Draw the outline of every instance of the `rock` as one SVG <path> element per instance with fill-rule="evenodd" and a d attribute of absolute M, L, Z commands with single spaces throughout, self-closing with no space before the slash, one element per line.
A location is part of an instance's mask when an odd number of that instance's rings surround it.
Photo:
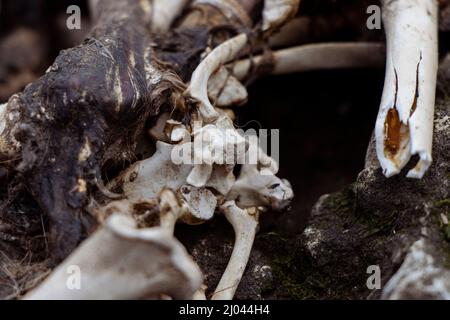
<path fill-rule="evenodd" d="M 450 105 L 448 83 L 450 83 L 450 55 L 441 64 L 439 78 L 439 86 L 435 116 L 433 155 L 433 165 L 422 180 L 407 179 L 405 175 L 409 168 L 405 168 L 400 175 L 388 179 L 383 176 L 379 167 L 373 156 L 373 150 L 369 149 L 365 168 L 359 175 L 355 183 L 340 192 L 322 196 L 313 208 L 309 223 L 295 243 L 295 253 L 285 271 L 292 272 L 292 265 L 304 264 L 307 268 L 299 268 L 295 284 L 300 288 L 308 288 L 309 296 L 322 298 L 393 299 L 450 299 L 450 229 L 448 222 L 450 215 Z M 367 285 L 372 274 L 370 266 L 379 266 L 381 286 L 380 290 L 370 290 Z M 369 148 L 374 148 L 371 142 Z"/>
<path fill-rule="evenodd" d="M 422 238 L 412 245 L 409 252 L 406 256 L 402 265 L 398 271 L 390 279 L 383 290 L 382 295 L 382 299 L 429 299 L 450 300 L 450 270 L 443 265 L 442 262 L 437 262 L 434 257 L 441 261 L 440 252 L 433 252 L 434 246 L 428 243 L 428 239 Z"/>

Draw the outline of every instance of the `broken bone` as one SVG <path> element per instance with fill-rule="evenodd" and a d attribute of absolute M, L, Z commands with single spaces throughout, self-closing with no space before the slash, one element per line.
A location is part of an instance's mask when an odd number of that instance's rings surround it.
<path fill-rule="evenodd" d="M 217 119 L 219 115 L 212 105 L 208 97 L 208 89 L 207 91 L 208 81 L 212 74 L 224 64 L 235 58 L 247 42 L 248 39 L 246 34 L 241 34 L 226 41 L 212 50 L 202 61 L 192 74 L 191 81 L 185 93 L 186 96 L 189 96 L 199 101 L 199 109 L 204 121 L 211 122 Z"/>
<path fill-rule="evenodd" d="M 253 244 L 258 224 L 258 213 L 256 210 L 254 214 L 249 214 L 249 210 L 240 208 L 232 201 L 228 201 L 221 206 L 221 210 L 224 214 L 227 220 L 232 224 L 235 234 L 235 242 L 229 262 L 223 275 L 212 297 L 213 300 L 229 300 L 233 299 L 234 295 L 244 273 L 250 254 Z"/>
<path fill-rule="evenodd" d="M 387 48 L 386 71 L 384 87 L 375 129 L 376 146 L 377 156 L 385 176 L 390 177 L 399 173 L 404 166 L 408 163 L 412 155 L 418 155 L 420 159 L 415 167 L 408 172 L 407 177 L 412 178 L 421 178 L 430 166 L 432 161 L 431 151 L 432 147 L 433 122 L 438 59 L 438 38 L 437 15 L 438 11 L 437 0 L 405 0 L 391 1 L 383 0 L 383 19 L 386 32 Z"/>
<path fill-rule="evenodd" d="M 164 230 L 160 228 L 137 229 L 132 218 L 121 215 L 113 215 L 107 220 L 105 225 L 83 243 L 38 287 L 24 297 L 29 300 L 54 299 L 143 299 L 165 294 L 176 299 L 191 299 L 195 291 L 200 288 L 202 281 L 202 275 L 198 267 L 192 260 L 182 245 Z M 74 274 L 67 274 L 75 270 L 79 271 L 78 283 Z"/>

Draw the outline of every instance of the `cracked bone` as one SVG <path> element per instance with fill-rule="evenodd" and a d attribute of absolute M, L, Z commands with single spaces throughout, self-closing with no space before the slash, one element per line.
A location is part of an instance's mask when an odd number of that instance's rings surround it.
<path fill-rule="evenodd" d="M 219 115 L 212 105 L 208 97 L 208 81 L 213 73 L 217 70 L 224 64 L 235 58 L 247 42 L 248 39 L 246 34 L 241 34 L 226 41 L 212 50 L 201 62 L 197 68 L 193 72 L 189 86 L 184 94 L 198 100 L 199 104 L 198 110 L 202 116 L 204 121 L 211 122 L 217 119 Z"/>
<path fill-rule="evenodd" d="M 51 299 L 140 299 L 153 298 L 164 294 L 177 299 L 191 299 L 195 291 L 199 289 L 202 283 L 202 273 L 181 244 L 164 230 L 160 228 L 137 229 L 134 220 L 123 215 L 113 215 L 107 220 L 105 225 L 84 242 L 59 266 L 52 273 L 41 285 L 26 295 L 25 299 L 32 300 Z M 79 279 L 76 274 L 72 270 L 78 270 Z"/>
<path fill-rule="evenodd" d="M 420 159 L 414 168 L 407 173 L 408 178 L 421 178 L 430 166 L 432 161 L 431 151 L 432 147 L 433 124 L 438 58 L 438 33 L 437 20 L 438 6 L 436 0 L 405 0 L 391 1 L 383 0 L 383 20 L 386 32 L 387 46 L 386 72 L 383 93 L 375 128 L 376 148 L 378 159 L 386 177 L 390 177 L 399 173 L 404 166 L 408 163 L 412 155 L 418 155 Z"/>
<path fill-rule="evenodd" d="M 212 300 L 231 300 L 233 297 L 244 273 L 250 254 L 253 244 L 258 224 L 258 214 L 257 210 L 252 214 L 249 213 L 250 209 L 241 209 L 232 201 L 227 201 L 221 206 L 221 210 L 224 214 L 227 220 L 232 224 L 235 234 L 235 242 L 229 262 L 223 275 L 212 297 Z"/>
<path fill-rule="evenodd" d="M 275 29 L 279 27 L 289 20 L 290 18 L 294 17 L 298 10 L 300 4 L 300 0 L 265 0 L 264 3 L 263 15 L 263 19 L 262 30 L 266 31 Z"/>

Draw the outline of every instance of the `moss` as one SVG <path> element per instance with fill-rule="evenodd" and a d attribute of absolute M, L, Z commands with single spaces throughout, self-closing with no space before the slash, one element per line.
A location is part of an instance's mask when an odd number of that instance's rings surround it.
<path fill-rule="evenodd" d="M 277 255 L 273 261 L 272 267 L 275 280 L 289 298 L 297 300 L 313 299 L 317 299 L 321 296 L 319 292 L 312 286 L 305 281 L 301 281 L 298 277 L 302 277 L 304 269 L 303 265 L 300 272 L 292 272 L 296 267 L 293 257 L 288 255 Z"/>
<path fill-rule="evenodd" d="M 334 212 L 339 215 L 346 215 L 354 212 L 355 204 L 355 195 L 353 191 L 351 186 L 343 190 L 343 191 L 331 194 L 326 200 L 324 204 L 323 203 L 324 207 Z"/>
<path fill-rule="evenodd" d="M 450 209 L 450 199 L 446 198 L 448 199 L 443 199 L 435 202 L 435 207 L 440 208 L 445 208 Z"/>
<path fill-rule="evenodd" d="M 369 218 L 364 221 L 366 226 L 363 230 L 361 235 L 363 239 L 376 235 L 381 234 L 387 234 L 391 233 L 395 226 L 399 216 L 399 211 L 393 210 L 389 215 L 381 217 L 383 219 L 379 219 L 375 216 L 371 219 Z"/>
<path fill-rule="evenodd" d="M 433 213 L 446 215 L 448 220 L 450 220 L 450 199 L 446 198 L 446 199 L 439 200 L 434 203 L 434 208 Z M 450 224 L 445 224 L 443 223 L 441 218 L 439 216 L 437 219 L 439 228 L 441 229 L 443 233 L 446 240 L 450 242 Z"/>

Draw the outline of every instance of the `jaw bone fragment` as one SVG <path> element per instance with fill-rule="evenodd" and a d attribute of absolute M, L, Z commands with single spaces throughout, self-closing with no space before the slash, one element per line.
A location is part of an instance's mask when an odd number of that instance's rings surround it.
<path fill-rule="evenodd" d="M 226 41 L 214 49 L 206 56 L 192 74 L 190 85 L 185 92 L 185 96 L 189 96 L 199 101 L 199 110 L 205 122 L 212 122 L 218 118 L 219 114 L 214 108 L 209 100 L 207 86 L 208 88 L 208 81 L 213 73 L 217 70 L 224 64 L 235 58 L 239 52 L 245 45 L 247 42 L 247 37 L 245 34 L 241 34 Z"/>
<path fill-rule="evenodd" d="M 275 29 L 279 27 L 289 20 L 290 18 L 294 17 L 298 10 L 300 2 L 300 0 L 264 0 L 263 21 L 262 30 L 266 31 Z"/>
<path fill-rule="evenodd" d="M 213 300 L 231 300 L 233 297 L 245 270 L 253 244 L 258 224 L 258 211 L 254 209 L 254 214 L 250 214 L 250 209 L 241 209 L 232 201 L 228 201 L 221 206 L 221 210 L 224 214 L 227 220 L 232 224 L 235 234 L 235 242 L 230 260 L 224 273 L 212 297 Z"/>
<path fill-rule="evenodd" d="M 385 83 L 380 108 L 375 127 L 376 147 L 377 155 L 385 176 L 389 177 L 399 173 L 404 166 L 408 163 L 412 155 L 419 155 L 420 159 L 416 166 L 408 172 L 407 177 L 412 178 L 421 178 L 430 166 L 432 159 L 431 151 L 432 147 L 433 121 L 437 72 L 438 61 L 437 0 L 403 0 L 393 1 L 383 0 L 383 19 L 386 31 L 387 45 L 387 57 Z"/>
<path fill-rule="evenodd" d="M 165 294 L 177 299 L 190 299 L 195 291 L 199 289 L 202 282 L 202 276 L 198 266 L 194 263 L 181 244 L 164 230 L 160 228 L 137 229 L 132 219 L 121 214 L 111 216 L 102 228 L 96 232 L 77 249 L 37 288 L 29 293 L 24 299 L 139 299 L 152 298 Z M 67 273 L 74 267 L 80 272 L 79 286 L 72 288 L 70 281 L 71 275 Z"/>

